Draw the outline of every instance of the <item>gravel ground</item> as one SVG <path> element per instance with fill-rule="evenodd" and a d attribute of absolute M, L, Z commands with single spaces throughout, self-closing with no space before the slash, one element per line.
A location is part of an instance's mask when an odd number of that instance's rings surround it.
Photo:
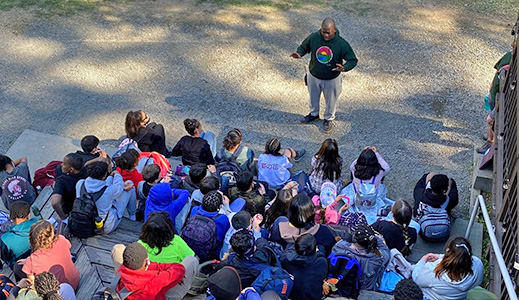
<path fill-rule="evenodd" d="M 412 187 L 424 172 L 444 172 L 457 180 L 463 201 L 457 212 L 467 214 L 474 145 L 479 144 L 478 135 L 485 132 L 483 98 L 493 75 L 492 66 L 509 47 L 509 25 L 513 20 L 490 18 L 443 4 L 426 4 L 419 1 L 386 1 L 382 3 L 359 1 L 332 2 L 287 10 L 253 6 L 237 7 L 190 1 L 169 2 L 158 1 L 122 3 L 102 7 L 99 11 L 66 17 L 39 18 L 30 11 L 18 9 L 0 13 L 0 99 L 3 108 L 0 112 L 0 152 L 5 152 L 25 128 L 78 139 L 91 133 L 110 142 L 124 135 L 124 115 L 130 109 L 145 109 L 154 121 L 165 124 L 169 146 L 173 145 L 185 132 L 181 121 L 186 117 L 199 118 L 205 128 L 220 137 L 231 128 L 238 127 L 244 132 L 244 142 L 260 154 L 266 140 L 272 136 L 281 137 L 282 145 L 306 149 L 309 155 L 293 169 L 309 169 L 311 156 L 328 136 L 338 140 L 342 157 L 349 165 L 366 145 L 375 145 L 393 169 L 386 179 L 390 198 L 412 200 Z M 343 93 L 339 101 L 334 131 L 328 135 L 321 132 L 321 124 L 299 126 L 298 119 L 308 112 L 308 96 L 302 80 L 308 60 L 297 61 L 288 57 L 308 34 L 318 29 L 321 21 L 328 16 L 335 18 L 342 36 L 350 42 L 359 59 L 359 64 L 353 71 L 343 75 Z"/>

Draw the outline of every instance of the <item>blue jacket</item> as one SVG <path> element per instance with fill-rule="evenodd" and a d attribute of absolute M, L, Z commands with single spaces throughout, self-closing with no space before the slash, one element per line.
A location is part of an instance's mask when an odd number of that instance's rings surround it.
<path fill-rule="evenodd" d="M 189 192 L 187 190 L 177 189 L 171 189 L 169 183 L 158 183 L 151 188 L 145 205 L 145 220 L 146 222 L 151 213 L 159 211 L 164 211 L 169 213 L 169 216 L 174 225 L 175 223 L 175 219 L 179 213 L 188 201 L 189 196 Z"/>
<path fill-rule="evenodd" d="M 228 217 L 225 215 L 217 213 L 219 211 L 213 212 L 208 212 L 204 210 L 201 206 L 196 206 L 192 209 L 190 217 L 195 215 L 199 215 L 211 218 L 218 216 L 215 220 L 217 237 L 218 244 L 217 253 L 220 253 L 225 235 L 227 231 L 230 227 L 230 223 Z"/>
<path fill-rule="evenodd" d="M 35 223 L 41 219 L 39 218 L 32 218 L 17 225 L 13 225 L 10 229 L 1 236 L 0 240 L 1 258 L 4 263 L 8 264 L 11 268 L 15 265 L 17 260 L 28 257 L 31 253 L 29 238 L 30 227 Z"/>

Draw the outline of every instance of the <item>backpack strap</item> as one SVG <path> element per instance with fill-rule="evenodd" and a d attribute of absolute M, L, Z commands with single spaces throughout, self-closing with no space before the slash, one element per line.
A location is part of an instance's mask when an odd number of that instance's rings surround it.
<path fill-rule="evenodd" d="M 374 184 L 375 183 L 376 175 L 374 176 L 373 177 L 371 184 Z"/>
<path fill-rule="evenodd" d="M 243 151 L 244 147 L 244 146 L 240 144 L 235 152 L 233 153 L 232 158 L 236 159 L 241 153 Z"/>

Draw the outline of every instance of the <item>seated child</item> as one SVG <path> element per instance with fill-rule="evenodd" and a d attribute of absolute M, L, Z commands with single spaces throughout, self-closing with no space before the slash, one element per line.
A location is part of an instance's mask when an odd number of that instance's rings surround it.
<path fill-rule="evenodd" d="M 222 194 L 217 191 L 211 191 L 204 195 L 201 206 L 194 206 L 190 214 L 190 218 L 187 222 L 182 232 L 182 237 L 190 247 L 198 256 L 210 259 L 213 258 L 217 258 L 222 246 L 225 235 L 230 226 L 229 220 L 227 215 L 218 213 L 222 206 L 224 198 Z M 196 221 L 193 216 L 201 216 L 213 221 L 215 225 L 215 236 L 210 237 L 209 241 L 202 241 L 195 232 L 186 230 L 187 228 L 191 228 L 190 223 Z M 208 243 L 214 243 L 209 250 L 209 253 L 201 253 L 199 249 L 206 248 Z"/>
<path fill-rule="evenodd" d="M 338 255 L 343 255 L 357 260 L 360 264 L 362 272 L 360 279 L 361 287 L 362 290 L 367 290 L 378 291 L 383 274 L 390 257 L 390 251 L 381 238 L 377 236 L 375 232 L 371 226 L 363 224 L 354 229 L 352 241 L 341 240 L 333 247 L 332 252 Z"/>
<path fill-rule="evenodd" d="M 290 159 L 292 158 L 296 163 L 303 157 L 306 152 L 306 150 L 295 151 L 294 149 L 290 148 L 285 149 L 283 153 L 281 153 L 281 144 L 278 138 L 270 138 L 265 145 L 265 153 L 260 155 L 258 159 L 258 181 L 264 181 L 273 189 L 281 189 L 290 179 L 290 172 L 289 170 L 292 166 Z"/>
<path fill-rule="evenodd" d="M 233 234 L 230 241 L 232 252 L 221 261 L 224 266 L 230 266 L 236 269 L 240 277 L 242 288 L 250 287 L 262 270 L 269 266 L 269 263 L 273 261 L 277 261 L 277 259 L 272 257 L 274 254 L 269 250 L 264 249 L 269 244 L 266 240 L 261 238 L 256 241 L 253 234 L 248 230 L 242 229 Z"/>
<path fill-rule="evenodd" d="M 242 133 L 240 129 L 234 128 L 227 133 L 223 140 L 223 146 L 220 150 L 216 155 L 215 159 L 218 163 L 223 159 L 229 160 L 234 158 L 237 164 L 239 164 L 242 170 L 247 170 L 252 171 L 253 167 L 254 159 L 254 152 L 246 146 L 242 145 Z"/>
<path fill-rule="evenodd" d="M 320 189 L 320 196 L 315 195 L 312 199 L 312 201 L 317 208 L 316 214 L 315 218 L 316 218 L 315 222 L 319 224 L 333 225 L 337 225 L 343 212 L 347 210 L 351 206 L 346 203 L 340 207 L 339 212 L 335 209 L 339 202 L 346 196 L 341 195 L 337 195 L 337 190 L 335 184 L 329 181 L 325 181 L 322 185 Z"/>
<path fill-rule="evenodd" d="M 238 198 L 243 198 L 246 202 L 245 208 L 252 216 L 258 213 L 263 215 L 265 211 L 265 205 L 271 200 L 267 193 L 263 184 L 254 182 L 252 172 L 248 171 L 244 171 L 236 176 L 236 187 L 231 188 L 229 191 L 229 197 L 231 201 L 232 201 Z"/>
<path fill-rule="evenodd" d="M 263 221 L 263 216 L 260 214 L 256 214 L 253 218 L 249 212 L 245 210 L 243 210 L 236 213 L 231 219 L 231 226 L 227 232 L 224 241 L 222 249 L 220 253 L 220 257 L 223 257 L 224 254 L 229 252 L 230 246 L 230 240 L 233 234 L 237 231 L 242 229 L 246 229 L 251 231 L 254 235 L 255 239 L 262 238 L 268 239 L 269 233 L 267 229 L 261 227 L 260 225 Z"/>
<path fill-rule="evenodd" d="M 124 288 L 132 293 L 126 299 L 130 300 L 151 299 L 182 299 L 187 293 L 191 286 L 195 274 L 198 268 L 198 261 L 195 257 L 191 256 L 186 257 L 182 263 L 163 263 L 151 262 L 148 257 L 148 252 L 140 243 L 134 242 L 126 247 L 120 244 L 115 245 L 112 251 L 112 258 L 116 272 L 120 273 L 121 279 L 116 287 L 118 292 Z"/>
<path fill-rule="evenodd" d="M 184 124 L 185 128 L 189 135 L 182 137 L 173 148 L 171 154 L 173 156 L 181 156 L 183 165 L 191 166 L 199 163 L 203 163 L 209 165 L 214 165 L 214 157 L 207 141 L 200 137 L 202 130 L 200 122 L 195 119 L 185 119 Z"/>
<path fill-rule="evenodd" d="M 459 201 L 456 182 L 452 179 L 442 174 L 429 173 L 423 175 L 416 185 L 413 192 L 414 202 L 413 215 L 418 218 L 420 218 L 428 208 L 427 206 L 438 209 L 439 208 L 446 210 L 450 214 L 452 210 L 456 207 Z"/>
<path fill-rule="evenodd" d="M 172 189 L 169 183 L 158 183 L 151 188 L 145 205 L 145 221 L 147 220 L 152 212 L 161 211 L 165 211 L 169 213 L 169 217 L 174 224 L 177 216 L 188 202 L 189 194 L 188 190 L 178 189 Z M 179 233 L 182 227 L 180 224 L 180 228 L 176 228 Z"/>
<path fill-rule="evenodd" d="M 421 260 L 413 267 L 412 278 L 421 289 L 424 295 L 428 299 L 437 299 L 456 300 L 467 299 L 467 295 L 468 291 L 478 286 L 482 283 L 484 275 L 484 270 L 483 265 L 480 259 L 472 254 L 472 249 L 469 241 L 462 237 L 451 238 L 446 244 L 444 255 L 439 254 L 429 253 L 423 256 Z"/>
<path fill-rule="evenodd" d="M 402 279 L 396 284 L 395 289 L 393 293 L 393 300 L 424 300 L 423 293 L 418 285 L 411 279 Z"/>
<path fill-rule="evenodd" d="M 103 234 L 108 234 L 117 228 L 123 216 L 124 210 L 128 208 L 130 215 L 135 215 L 136 205 L 136 192 L 135 194 L 133 183 L 129 182 L 124 182 L 122 176 L 116 171 L 109 173 L 107 163 L 100 161 L 95 161 L 85 167 L 87 178 L 78 181 L 76 185 L 76 197 L 80 197 L 83 185 L 87 193 L 96 193 L 105 190 L 96 202 L 96 205 L 99 217 L 104 220 Z"/>
<path fill-rule="evenodd" d="M 384 220 L 379 220 L 372 225 L 374 230 L 382 235 L 389 249 L 398 249 L 405 257 L 411 253 L 410 248 L 417 240 L 417 232 L 415 228 L 409 227 L 412 217 L 412 208 L 405 200 L 399 200 L 394 203 L 391 210 L 394 219 L 390 221 Z"/>
<path fill-rule="evenodd" d="M 144 180 L 142 174 L 135 168 L 138 164 L 139 160 L 139 153 L 134 149 L 129 149 L 120 156 L 114 159 L 116 163 L 117 167 L 117 171 L 122 175 L 124 181 L 131 181 L 136 188 L 140 182 Z"/>
<path fill-rule="evenodd" d="M 29 238 L 30 227 L 40 219 L 38 218 L 34 218 L 30 219 L 30 205 L 24 201 L 16 201 L 11 204 L 10 217 L 13 223 L 9 230 L 0 236 L 1 259 L 5 263 L 12 269 L 18 260 L 28 257 L 31 253 L 31 248 Z"/>
<path fill-rule="evenodd" d="M 51 223 L 44 220 L 40 220 L 32 225 L 30 230 L 29 237 L 31 246 L 32 254 L 24 261 L 22 271 L 27 277 L 34 276 L 43 272 L 52 272 L 60 283 L 68 283 L 76 290 L 80 280 L 80 273 L 72 261 L 70 252 L 71 244 L 64 236 L 55 234 L 55 230 Z"/>
<path fill-rule="evenodd" d="M 145 202 L 149 194 L 150 189 L 155 185 L 160 182 L 170 182 L 171 177 L 167 176 L 161 179 L 160 173 L 161 171 L 159 166 L 155 164 L 151 164 L 144 167 L 142 173 L 143 181 L 139 182 L 137 186 L 137 191 L 138 201 L 136 217 L 137 221 L 143 221 L 144 219 Z"/>
<path fill-rule="evenodd" d="M 31 183 L 30 174 L 27 162 L 27 158 L 23 157 L 13 161 L 8 156 L 0 155 L 0 177 L 1 197 L 4 205 L 9 211 L 11 203 L 21 200 L 31 204 L 36 200 L 36 193 Z"/>
<path fill-rule="evenodd" d="M 322 297 L 323 282 L 327 275 L 327 260 L 323 252 L 318 251 L 316 241 L 314 236 L 310 234 L 303 234 L 297 238 L 295 244 L 288 245 L 281 259 L 282 268 L 294 276 L 294 285 L 290 295 L 290 299 L 297 299 L 320 300 Z"/>
<path fill-rule="evenodd" d="M 9 291 L 9 296 L 7 300 L 37 299 L 52 300 L 76 300 L 74 289 L 68 283 L 61 283 L 58 281 L 53 273 L 45 272 L 36 275 L 34 278 L 34 284 L 30 279 L 26 278 L 20 280 L 16 286 Z"/>
<path fill-rule="evenodd" d="M 172 222 L 167 212 L 161 211 L 163 212 L 153 212 L 143 226 L 138 242 L 146 248 L 150 261 L 165 263 L 180 263 L 188 256 L 194 256 L 195 254 L 192 250 L 181 237 L 175 234 L 175 230 Z"/>
<path fill-rule="evenodd" d="M 190 195 L 197 189 L 199 189 L 201 180 L 207 176 L 207 165 L 203 163 L 198 163 L 190 167 L 188 178 L 187 176 L 183 183 L 183 188 L 189 191 Z"/>
<path fill-rule="evenodd" d="M 219 181 L 216 177 L 212 176 L 207 176 L 201 180 L 199 187 L 199 189 L 194 190 L 192 194 L 190 199 L 192 202 L 192 206 L 196 206 L 201 204 L 204 195 L 211 191 L 215 191 L 219 190 L 220 186 L 220 182 Z"/>
<path fill-rule="evenodd" d="M 65 156 L 61 165 L 62 174 L 56 178 L 51 199 L 52 206 L 61 220 L 65 220 L 72 209 L 76 196 L 76 185 L 79 180 L 86 178 L 86 173 L 83 168 L 82 160 L 80 155 L 76 153 L 70 153 Z"/>

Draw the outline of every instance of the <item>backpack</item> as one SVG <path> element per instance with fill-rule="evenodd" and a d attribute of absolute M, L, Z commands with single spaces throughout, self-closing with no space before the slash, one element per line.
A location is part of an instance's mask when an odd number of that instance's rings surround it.
<path fill-rule="evenodd" d="M 136 169 L 141 173 L 145 166 L 153 164 L 155 164 L 160 167 L 160 173 L 161 177 L 164 177 L 168 175 L 168 171 L 172 168 L 169 161 L 166 157 L 161 154 L 157 152 L 153 151 L 154 152 L 141 152 L 139 156 L 139 161 L 137 166 Z"/>
<path fill-rule="evenodd" d="M 367 224 L 367 220 L 364 214 L 360 212 L 346 212 L 341 216 L 339 221 L 339 225 L 347 227 L 352 231 L 360 225 L 363 224 Z"/>
<path fill-rule="evenodd" d="M 450 237 L 451 223 L 447 211 L 443 210 L 442 211 L 432 212 L 427 212 L 419 219 L 420 229 L 419 234 L 424 240 L 434 242 L 445 241 Z"/>
<path fill-rule="evenodd" d="M 332 292 L 337 292 L 341 297 L 357 299 L 360 293 L 361 288 L 360 284 L 361 268 L 360 263 L 355 259 L 331 253 L 328 258 L 328 278 L 326 281 L 332 284 Z M 334 279 L 336 280 L 329 280 Z"/>
<path fill-rule="evenodd" d="M 354 199 L 355 206 L 358 208 L 363 207 L 374 207 L 377 201 L 378 191 L 375 185 L 375 180 L 376 176 L 374 176 L 371 183 L 367 183 L 360 180 L 360 185 L 356 188 L 353 183 L 353 188 L 355 192 Z"/>
<path fill-rule="evenodd" d="M 14 288 L 15 285 L 9 277 L 2 273 L 0 273 L 0 300 L 6 300 L 9 296 L 11 292 L 11 289 Z"/>
<path fill-rule="evenodd" d="M 216 164 L 216 175 L 221 178 L 221 177 L 225 177 L 229 178 L 229 184 L 232 186 L 236 184 L 236 175 L 242 172 L 241 166 L 237 162 L 236 160 L 243 150 L 244 147 L 241 144 L 232 155 L 231 158 L 226 158 L 225 149 L 221 147 L 218 157 L 220 157 L 220 161 Z"/>
<path fill-rule="evenodd" d="M 208 287 L 208 279 L 210 274 L 214 273 L 214 272 L 218 263 L 215 259 L 211 261 L 207 261 L 199 265 L 198 270 L 194 277 L 190 288 L 187 294 L 193 296 L 195 296 L 203 294 L 207 291 Z"/>
<path fill-rule="evenodd" d="M 261 300 L 261 296 L 259 294 L 254 288 L 250 287 L 243 289 L 239 296 L 236 300 Z"/>
<path fill-rule="evenodd" d="M 397 249 L 391 249 L 390 252 L 390 259 L 388 264 L 386 268 L 387 271 L 391 271 L 401 275 L 406 279 L 411 278 L 413 267 Z"/>
<path fill-rule="evenodd" d="M 104 186 L 100 191 L 91 194 L 86 191 L 85 182 L 81 187 L 80 196 L 74 201 L 72 210 L 69 215 L 69 220 L 68 224 L 71 234 L 79 238 L 86 238 L 94 236 L 96 233 L 95 219 L 98 217 L 98 213 L 96 205 L 96 202 L 103 194 L 108 186 Z"/>
<path fill-rule="evenodd" d="M 279 295 L 282 300 L 287 300 L 289 296 L 293 286 L 294 277 L 285 270 L 277 267 L 268 267 L 263 269 L 251 286 L 260 294 L 261 294 L 268 290 L 273 290 Z"/>
<path fill-rule="evenodd" d="M 198 257 L 200 261 L 205 261 L 217 257 L 216 251 L 218 243 L 217 240 L 217 235 L 215 219 L 219 216 L 218 215 L 213 218 L 211 218 L 199 215 L 193 215 L 187 222 L 181 233 L 181 237 L 194 252 Z"/>
<path fill-rule="evenodd" d="M 45 186 L 49 186 L 53 184 L 56 178 L 55 179 L 56 173 L 56 168 L 63 162 L 59 161 L 50 161 L 46 166 L 35 171 L 34 175 L 33 186 L 36 190 L 39 185 L 42 190 Z"/>

